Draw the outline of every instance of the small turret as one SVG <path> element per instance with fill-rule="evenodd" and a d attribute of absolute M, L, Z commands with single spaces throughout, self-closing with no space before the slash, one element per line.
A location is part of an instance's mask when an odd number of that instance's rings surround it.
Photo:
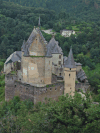
<path fill-rule="evenodd" d="M 65 96 L 67 92 L 68 93 L 73 96 L 75 91 L 75 85 L 76 71 L 76 67 L 73 56 L 72 48 L 71 46 L 70 51 L 68 57 L 68 58 L 65 63 L 64 66 L 64 92 Z"/>

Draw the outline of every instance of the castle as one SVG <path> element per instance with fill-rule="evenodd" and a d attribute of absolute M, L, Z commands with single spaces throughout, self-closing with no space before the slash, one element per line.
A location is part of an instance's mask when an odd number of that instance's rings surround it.
<path fill-rule="evenodd" d="M 54 34 L 51 39 L 48 43 L 43 36 L 40 29 L 40 24 L 38 28 L 34 28 L 31 34 L 26 42 L 24 41 L 20 51 L 16 51 L 12 54 L 9 56 L 4 65 L 5 79 L 5 100 L 8 101 L 14 97 L 15 96 L 19 96 L 22 100 L 29 99 L 35 103 L 39 101 L 43 102 L 44 101 L 46 97 L 51 98 L 55 100 L 57 100 L 59 96 L 68 93 L 73 96 L 75 91 L 79 88 L 82 88 L 87 89 L 89 86 L 85 73 L 82 69 L 82 64 L 74 62 L 73 54 L 72 52 L 72 48 L 71 46 L 70 51 L 68 57 L 64 56 L 63 57 L 63 52 L 61 48 L 58 44 L 60 44 L 55 39 Z"/>

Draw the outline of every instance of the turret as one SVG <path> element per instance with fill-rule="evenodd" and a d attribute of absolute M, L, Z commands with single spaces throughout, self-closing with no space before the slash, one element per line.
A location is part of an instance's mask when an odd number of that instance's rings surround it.
<path fill-rule="evenodd" d="M 75 85 L 76 71 L 76 66 L 74 60 L 72 51 L 72 47 L 71 46 L 70 51 L 68 57 L 68 58 L 65 63 L 64 66 L 64 92 L 65 96 L 67 92 L 68 94 L 73 96 L 75 91 Z"/>

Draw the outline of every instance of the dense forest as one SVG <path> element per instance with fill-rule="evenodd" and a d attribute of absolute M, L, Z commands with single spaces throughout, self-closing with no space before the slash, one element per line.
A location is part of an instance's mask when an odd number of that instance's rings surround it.
<path fill-rule="evenodd" d="M 23 6 L 36 7 L 41 7 L 45 9 L 53 10 L 57 13 L 62 12 L 60 11 L 65 11 L 67 13 L 71 14 L 72 17 L 76 18 L 76 16 L 79 20 L 92 21 L 98 21 L 100 12 L 100 1 L 98 0 L 69 0 L 71 1 L 67 0 L 27 0 L 29 1 L 25 0 L 3 0 L 6 1 L 13 2 Z"/>
<path fill-rule="evenodd" d="M 31 132 L 35 133 L 50 133 L 62 132 L 64 133 L 69 132 L 82 133 L 87 132 L 85 133 L 92 132 L 90 133 L 99 132 L 100 128 L 99 129 L 100 121 L 100 105 L 93 105 L 91 101 L 100 102 L 100 1 L 98 0 L 62 0 L 45 0 L 47 1 L 41 0 L 0 0 L 0 72 L 2 69 L 6 58 L 15 51 L 20 51 L 24 39 L 27 40 L 34 27 L 34 26 L 38 27 L 38 23 L 39 15 L 41 18 L 41 29 L 47 29 L 52 28 L 56 33 L 55 38 L 59 43 L 64 52 L 64 56 L 68 56 L 69 50 L 71 45 L 72 45 L 74 57 L 75 61 L 82 63 L 85 72 L 88 78 L 89 83 L 94 90 L 93 92 L 88 92 L 86 95 L 87 100 L 82 99 L 80 95 L 76 93 L 74 99 L 70 98 L 69 99 L 67 94 L 66 97 L 62 96 L 60 97 L 58 102 L 51 101 L 50 99 L 46 101 L 47 104 L 43 103 L 43 104 L 39 103 L 35 105 L 30 101 L 26 101 L 22 102 L 18 97 L 16 97 L 8 103 L 4 102 L 5 94 L 5 82 L 4 78 L 5 76 L 0 73 L 0 132 L 5 133 L 14 133 L 12 132 L 21 133 L 27 133 Z M 60 30 L 65 29 L 75 30 L 76 34 L 66 38 L 60 35 Z M 42 32 L 45 39 L 49 42 L 52 36 Z M 92 100 L 90 99 L 90 95 L 92 96 Z"/>

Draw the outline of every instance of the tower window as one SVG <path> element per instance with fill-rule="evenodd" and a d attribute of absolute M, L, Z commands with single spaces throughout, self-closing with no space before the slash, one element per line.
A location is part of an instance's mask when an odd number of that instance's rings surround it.
<path fill-rule="evenodd" d="M 70 73 L 69 76 L 70 78 Z"/>
<path fill-rule="evenodd" d="M 61 59 L 61 55 L 59 55 L 59 59 Z"/>
<path fill-rule="evenodd" d="M 59 76 L 61 76 L 61 73 L 59 73 Z"/>
<path fill-rule="evenodd" d="M 61 65 L 61 61 L 59 61 L 59 65 Z"/>
<path fill-rule="evenodd" d="M 71 71 L 71 68 L 70 69 Z"/>

